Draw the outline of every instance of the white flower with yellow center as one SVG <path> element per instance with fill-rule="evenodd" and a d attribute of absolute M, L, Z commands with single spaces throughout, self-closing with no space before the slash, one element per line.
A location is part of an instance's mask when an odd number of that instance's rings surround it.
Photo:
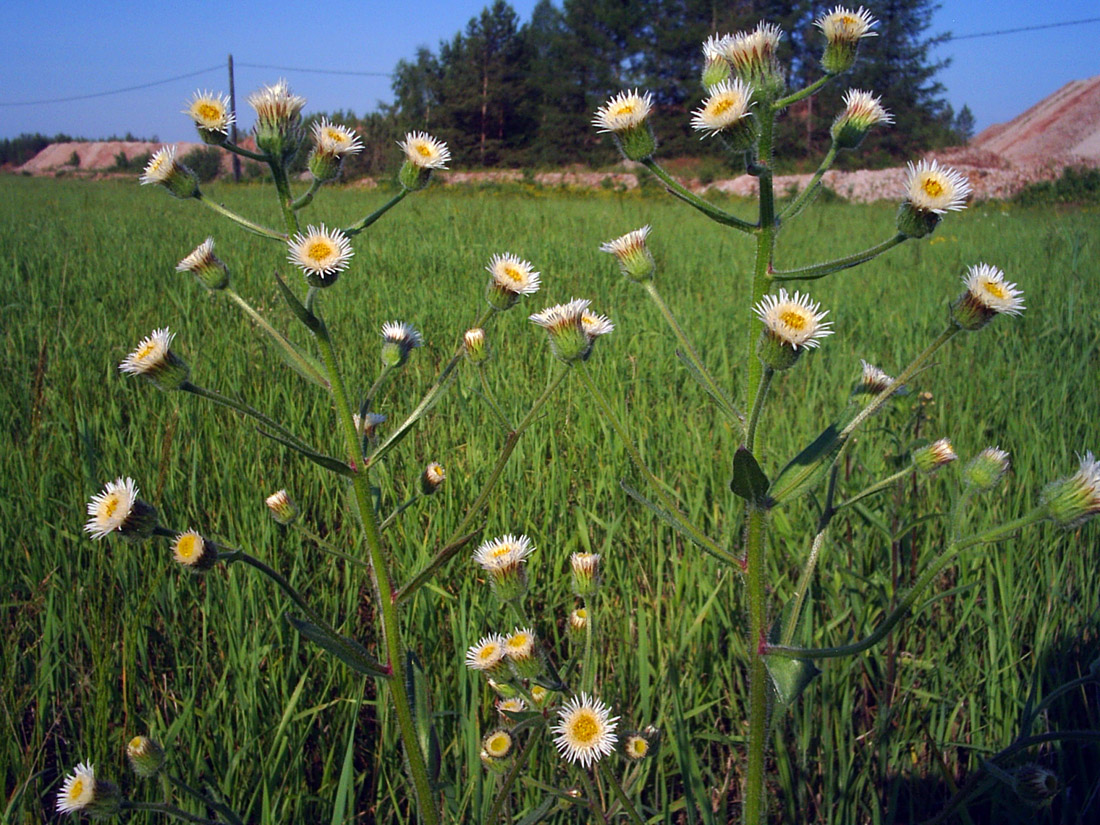
<path fill-rule="evenodd" d="M 312 225 L 308 226 L 306 234 L 298 233 L 289 241 L 288 260 L 303 270 L 312 286 L 330 285 L 341 272 L 347 268 L 349 260 L 354 254 L 350 241 L 344 233 L 337 229 L 328 230 L 323 223 L 319 228 Z"/>
<path fill-rule="evenodd" d="M 815 25 L 821 29 L 830 44 L 851 44 L 857 42 L 860 38 L 878 36 L 871 28 L 878 22 L 861 6 L 855 11 L 837 5 L 832 11 L 815 21 Z"/>
<path fill-rule="evenodd" d="M 142 185 L 151 184 L 159 184 L 166 185 L 174 175 L 178 174 L 180 167 L 176 159 L 176 147 L 166 145 L 154 153 L 144 169 L 139 181 Z"/>
<path fill-rule="evenodd" d="M 175 335 L 167 328 L 154 330 L 150 335 L 141 340 L 137 348 L 130 353 L 119 365 L 120 371 L 129 374 L 142 375 L 156 372 L 165 367 L 169 359 L 170 345 Z"/>
<path fill-rule="evenodd" d="M 353 130 L 342 125 L 330 122 L 325 117 L 313 125 L 312 129 L 315 146 L 320 151 L 338 157 L 359 153 L 363 148 L 360 139 Z"/>
<path fill-rule="evenodd" d="M 710 89 L 710 95 L 704 102 L 703 106 L 694 112 L 691 123 L 693 128 L 704 133 L 701 137 L 713 136 L 726 131 L 741 124 L 749 114 L 752 92 L 752 88 L 738 77 L 718 83 Z"/>
<path fill-rule="evenodd" d="M 398 144 L 405 154 L 408 162 L 421 169 L 446 169 L 451 157 L 450 151 L 445 143 L 436 139 L 425 132 L 409 132 Z"/>
<path fill-rule="evenodd" d="M 819 346 L 820 339 L 833 333 L 831 322 L 823 320 L 829 311 L 819 311 L 819 303 L 812 301 L 809 295 L 804 295 L 796 291 L 792 296 L 787 294 L 786 289 L 780 288 L 778 295 L 772 294 L 766 295 L 752 309 L 764 324 L 767 332 L 796 351 L 800 348 L 814 348 Z"/>
<path fill-rule="evenodd" d="M 507 715 L 522 713 L 527 710 L 527 705 L 524 699 L 518 696 L 502 699 L 498 699 L 495 703 L 498 712 L 506 721 L 511 722 L 515 721 Z"/>
<path fill-rule="evenodd" d="M 513 568 L 524 562 L 534 548 L 529 538 L 525 535 L 517 535 L 507 534 L 501 537 L 484 542 L 477 550 L 472 559 L 489 573 L 495 573 L 509 568 Z"/>
<path fill-rule="evenodd" d="M 704 42 L 702 46 L 703 55 L 705 61 L 711 61 L 720 59 L 724 60 L 727 53 L 732 36 L 728 34 L 720 35 L 716 33 L 709 36 Z"/>
<path fill-rule="evenodd" d="M 963 281 L 970 295 L 979 303 L 994 313 L 1001 314 L 1020 315 L 1024 309 L 1023 294 L 1014 283 L 1006 281 L 1004 272 L 996 267 L 983 263 L 970 267 Z"/>
<path fill-rule="evenodd" d="M 857 89 L 848 89 L 843 98 L 845 110 L 838 116 L 838 120 L 844 119 L 865 130 L 875 125 L 893 123 L 893 116 L 882 106 L 880 97 L 875 96 L 871 92 Z"/>
<path fill-rule="evenodd" d="M 653 105 L 651 92 L 639 94 L 637 90 L 620 92 L 597 110 L 592 123 L 598 127 L 600 132 L 621 133 L 642 125 L 651 113 Z"/>
<path fill-rule="evenodd" d="M 57 797 L 56 810 L 60 813 L 76 813 L 90 806 L 95 798 L 96 779 L 93 765 L 89 763 L 80 763 L 66 779 Z"/>
<path fill-rule="evenodd" d="M 496 759 L 502 759 L 508 756 L 513 746 L 513 738 L 506 730 L 498 730 L 490 733 L 483 740 L 483 751 L 489 758 Z"/>
<path fill-rule="evenodd" d="M 484 672 L 494 672 L 498 670 L 505 656 L 504 638 L 498 634 L 491 634 L 482 638 L 479 642 L 468 649 L 465 660 L 468 668 Z"/>
<path fill-rule="evenodd" d="M 230 100 L 228 95 L 221 95 L 208 91 L 196 91 L 193 95 L 190 103 L 183 113 L 191 117 L 197 127 L 200 131 L 219 133 L 224 136 L 228 134 L 229 127 L 235 120 L 230 108 Z"/>
<path fill-rule="evenodd" d="M 121 528 L 129 517 L 137 502 L 138 490 L 133 478 L 120 478 L 106 484 L 104 490 L 92 497 L 87 506 L 87 512 L 90 517 L 84 528 L 94 539 L 101 539 Z"/>
<path fill-rule="evenodd" d="M 216 546 L 207 540 L 197 531 L 190 530 L 178 535 L 172 544 L 173 556 L 175 561 L 193 572 L 202 572 L 213 567 L 219 555 Z"/>
<path fill-rule="evenodd" d="M 517 628 L 505 639 L 505 652 L 510 659 L 517 660 L 530 659 L 534 652 L 535 638 L 533 631 L 528 628 Z"/>
<path fill-rule="evenodd" d="M 559 710 L 558 725 L 551 728 L 551 732 L 559 735 L 553 741 L 563 757 L 574 763 L 579 762 L 586 768 L 614 750 L 616 742 L 615 732 L 619 717 L 611 717 L 609 707 L 596 698 L 583 693 L 579 697 L 575 697 Z"/>
<path fill-rule="evenodd" d="M 614 329 L 614 324 L 605 316 L 586 310 L 581 315 L 582 326 L 587 336 L 591 339 L 611 333 Z"/>
<path fill-rule="evenodd" d="M 640 760 L 649 755 L 650 749 L 650 743 L 644 736 L 635 733 L 627 736 L 623 744 L 623 751 L 627 757 L 633 760 Z"/>
<path fill-rule="evenodd" d="M 280 79 L 276 84 L 264 87 L 248 96 L 248 102 L 256 111 L 258 119 L 266 125 L 278 126 L 284 125 L 298 118 L 306 102 L 305 98 L 292 94 L 285 79 Z"/>
<path fill-rule="evenodd" d="M 971 187 L 965 175 L 951 168 L 940 166 L 936 160 L 929 162 L 923 159 L 916 164 L 909 162 L 906 186 L 908 204 L 917 210 L 939 214 L 949 211 L 957 211 L 965 208 L 967 199 L 971 192 Z"/>
<path fill-rule="evenodd" d="M 494 254 L 486 268 L 492 277 L 492 285 L 504 292 L 511 293 L 515 295 L 528 295 L 536 293 L 540 286 L 540 273 L 533 270 L 533 265 L 528 261 L 522 259 L 518 256 L 510 253 Z"/>

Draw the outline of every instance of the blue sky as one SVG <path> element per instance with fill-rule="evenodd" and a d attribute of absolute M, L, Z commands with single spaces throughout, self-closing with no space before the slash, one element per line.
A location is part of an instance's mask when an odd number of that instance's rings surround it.
<path fill-rule="evenodd" d="M 15 0 L 5 6 L 5 25 L 0 32 L 0 104 L 77 96 L 129 87 L 217 66 L 213 71 L 149 88 L 79 101 L 23 106 L 0 105 L 0 138 L 26 132 L 67 133 L 93 137 L 130 132 L 169 141 L 194 139 L 189 120 L 179 112 L 196 88 L 226 89 L 226 54 L 235 57 L 238 109 L 245 127 L 251 123 L 246 94 L 262 85 L 286 76 L 295 92 L 308 98 L 306 111 L 348 109 L 362 113 L 391 98 L 389 77 L 330 75 L 297 71 L 302 68 L 388 73 L 399 59 L 413 55 L 418 44 L 434 48 L 460 30 L 486 3 L 482 0 L 420 0 L 416 3 L 322 2 L 308 6 L 279 0 L 209 3 L 75 2 L 71 0 Z M 956 109 L 968 103 L 980 128 L 1009 119 L 1069 81 L 1100 74 L 1100 22 L 949 42 L 936 53 L 954 61 L 939 77 Z M 1050 0 L 1042 5 L 1030 0 L 944 0 L 931 31 L 962 35 L 1100 17 L 1096 0 Z M 512 6 L 525 21 L 537 0 L 513 0 Z M 874 12 L 875 0 L 862 0 Z"/>

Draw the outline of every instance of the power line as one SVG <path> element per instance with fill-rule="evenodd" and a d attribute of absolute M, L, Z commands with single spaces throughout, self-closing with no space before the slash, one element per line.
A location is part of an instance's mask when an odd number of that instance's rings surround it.
<path fill-rule="evenodd" d="M 266 69 L 271 69 L 281 71 L 322 74 L 337 75 L 363 76 L 382 77 L 393 77 L 392 73 L 386 72 L 379 72 L 344 70 L 319 69 L 309 68 L 290 67 L 264 64 L 256 64 L 237 62 L 236 65 L 242 67 Z"/>
<path fill-rule="evenodd" d="M 128 87 L 88 94 L 60 98 L 30 101 L 10 102 L 0 102 L 0 106 L 12 107 L 37 105 L 85 100 L 149 88 L 208 73 L 214 71 L 221 71 L 225 67 L 218 65 L 168 78 Z"/>
<path fill-rule="evenodd" d="M 971 39 L 1047 29 L 1100 22 L 1100 17 L 1096 17 L 1078 20 L 1055 23 L 1021 27 L 1009 29 L 952 36 L 945 38 L 945 40 L 950 41 Z"/>

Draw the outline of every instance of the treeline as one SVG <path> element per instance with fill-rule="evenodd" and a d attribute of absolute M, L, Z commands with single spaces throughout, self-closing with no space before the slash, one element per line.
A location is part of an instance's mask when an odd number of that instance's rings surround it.
<path fill-rule="evenodd" d="M 576 162 L 598 165 L 617 159 L 611 144 L 591 126 L 592 113 L 613 93 L 632 87 L 652 91 L 658 107 L 652 122 L 665 157 L 705 154 L 689 125 L 691 111 L 701 103 L 701 44 L 709 35 L 749 29 L 763 18 L 783 27 L 782 58 L 791 88 L 799 88 L 821 76 L 818 64 L 824 40 L 813 22 L 835 4 L 785 0 L 628 0 L 563 0 L 561 6 L 541 0 L 525 24 L 504 0 L 497 0 L 434 51 L 422 46 L 414 58 L 398 62 L 393 77 L 394 105 L 377 115 L 401 129 L 425 129 L 448 142 L 459 166 L 512 166 L 557 165 Z M 872 90 L 895 116 L 894 127 L 873 132 L 856 159 L 859 165 L 887 165 L 930 148 L 967 140 L 974 124 L 968 109 L 957 116 L 943 98 L 944 89 L 935 76 L 946 62 L 932 60 L 931 49 L 946 36 L 928 34 L 935 0 L 886 0 L 869 5 L 878 22 L 876 37 L 865 39 L 855 68 L 807 102 L 794 107 L 778 122 L 777 156 L 796 163 L 819 157 L 829 143 L 828 128 L 848 87 Z"/>

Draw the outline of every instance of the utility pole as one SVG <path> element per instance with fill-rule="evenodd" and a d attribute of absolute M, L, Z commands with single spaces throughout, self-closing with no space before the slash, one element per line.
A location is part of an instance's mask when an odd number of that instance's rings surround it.
<path fill-rule="evenodd" d="M 230 104 L 230 108 L 233 118 L 230 128 L 230 141 L 235 145 L 237 142 L 237 137 L 234 75 L 233 58 L 232 54 L 228 54 L 228 61 L 229 90 Z M 240 184 L 241 176 L 241 164 L 239 155 L 232 153 L 232 166 L 234 181 Z"/>

